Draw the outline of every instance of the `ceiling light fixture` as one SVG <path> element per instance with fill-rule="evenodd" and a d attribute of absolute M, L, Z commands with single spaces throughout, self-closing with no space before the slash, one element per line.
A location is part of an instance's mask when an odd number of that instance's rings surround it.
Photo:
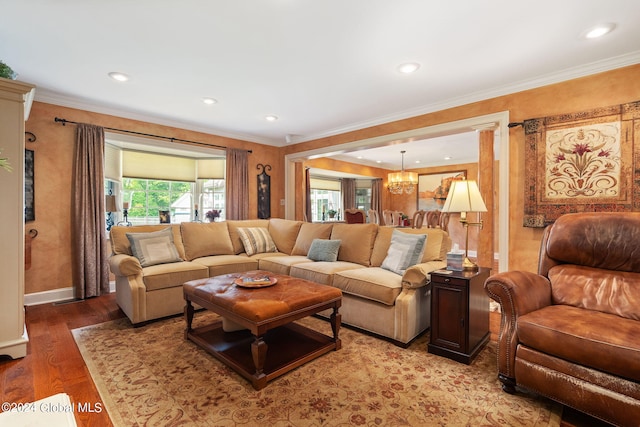
<path fill-rule="evenodd" d="M 128 76 L 125 74 L 118 72 L 112 72 L 108 73 L 108 76 L 114 80 L 118 81 L 119 82 L 125 82 L 129 80 L 129 76 Z"/>
<path fill-rule="evenodd" d="M 404 193 L 409 194 L 413 193 L 418 182 L 418 177 L 417 173 L 404 171 L 404 157 L 405 149 L 402 152 L 402 168 L 400 172 L 388 173 L 388 189 L 391 193 L 396 195 Z"/>
<path fill-rule="evenodd" d="M 601 24 L 594 27 L 584 32 L 584 37 L 588 39 L 593 39 L 601 37 L 611 32 L 615 28 L 615 24 L 609 23 L 605 24 Z"/>
<path fill-rule="evenodd" d="M 212 105 L 217 103 L 217 100 L 213 98 L 207 97 L 206 97 L 202 99 L 202 102 L 208 105 Z"/>
<path fill-rule="evenodd" d="M 267 121 L 273 122 L 278 120 L 278 117 L 274 115 L 269 115 L 265 116 L 265 118 Z"/>
<path fill-rule="evenodd" d="M 405 63 L 398 66 L 398 71 L 404 74 L 410 74 L 415 72 L 420 68 L 420 64 L 416 63 Z"/>

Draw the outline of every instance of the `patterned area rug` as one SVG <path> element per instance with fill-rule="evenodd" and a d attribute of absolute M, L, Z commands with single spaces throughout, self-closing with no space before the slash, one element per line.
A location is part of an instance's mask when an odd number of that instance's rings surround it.
<path fill-rule="evenodd" d="M 409 348 L 403 349 L 385 341 L 343 327 L 340 332 L 343 349 L 326 354 L 271 382 L 262 391 L 255 391 L 250 383 L 191 342 L 184 340 L 184 319 L 178 317 L 135 328 L 123 319 L 74 330 L 73 335 L 115 426 L 272 426 L 559 426 L 561 418 L 561 407 L 545 399 L 523 394 L 511 395 L 502 392 L 496 373 L 496 351 L 494 343 L 490 343 L 470 366 L 427 353 L 428 334 L 414 341 Z M 329 335 L 331 326 L 325 320 L 307 318 L 299 322 Z M 216 319 L 213 313 L 200 312 L 195 315 L 194 328 Z"/>

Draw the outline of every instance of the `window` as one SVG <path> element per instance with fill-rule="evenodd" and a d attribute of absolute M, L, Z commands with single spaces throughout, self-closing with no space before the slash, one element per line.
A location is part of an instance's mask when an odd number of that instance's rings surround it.
<path fill-rule="evenodd" d="M 365 212 L 371 209 L 372 180 L 362 180 L 358 179 L 360 180 L 356 180 L 356 193 L 355 198 L 356 208 L 365 210 Z"/>
<path fill-rule="evenodd" d="M 323 221 L 333 219 L 340 219 L 342 211 L 342 197 L 340 180 L 323 177 L 311 177 L 310 183 L 311 197 L 312 221 Z M 330 219 L 329 211 L 336 211 L 336 216 Z"/>
<path fill-rule="evenodd" d="M 171 223 L 178 223 L 192 220 L 193 183 L 187 182 L 157 180 L 133 178 L 123 178 L 123 182 L 121 194 L 123 203 L 128 203 L 128 219 L 133 225 L 148 224 L 159 224 L 159 210 L 170 210 Z"/>
<path fill-rule="evenodd" d="M 208 179 L 206 180 L 198 180 L 198 185 L 200 190 L 200 194 L 197 200 L 200 200 L 199 207 L 199 219 L 202 221 L 206 221 L 205 216 L 208 211 L 213 210 L 217 210 L 220 215 L 217 221 L 221 221 L 225 220 L 225 179 Z"/>

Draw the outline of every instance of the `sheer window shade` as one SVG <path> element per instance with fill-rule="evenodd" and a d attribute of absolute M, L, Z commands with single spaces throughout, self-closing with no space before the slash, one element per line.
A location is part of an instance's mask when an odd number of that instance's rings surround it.
<path fill-rule="evenodd" d="M 105 161 L 104 170 L 105 178 L 113 181 L 120 182 L 122 177 L 122 172 L 121 151 L 119 148 L 105 143 Z"/>
<path fill-rule="evenodd" d="M 332 180 L 315 178 L 311 177 L 310 182 L 310 187 L 313 189 L 340 191 L 341 191 L 341 182 L 338 180 Z"/>
<path fill-rule="evenodd" d="M 226 158 L 217 158 L 215 159 L 197 159 L 197 175 L 198 179 L 225 179 L 225 170 Z"/>
<path fill-rule="evenodd" d="M 189 182 L 194 182 L 196 178 L 196 159 L 151 153 L 124 150 L 122 153 L 122 175 L 129 178 L 137 178 Z"/>

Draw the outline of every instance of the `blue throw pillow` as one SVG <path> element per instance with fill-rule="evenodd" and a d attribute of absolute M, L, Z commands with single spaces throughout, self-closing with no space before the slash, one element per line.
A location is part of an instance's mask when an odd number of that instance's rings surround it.
<path fill-rule="evenodd" d="M 337 239 L 333 240 L 319 239 L 313 239 L 309 250 L 307 256 L 310 259 L 314 261 L 322 261 L 335 262 L 337 259 L 341 240 Z"/>
<path fill-rule="evenodd" d="M 418 263 L 422 258 L 426 242 L 427 234 L 412 234 L 404 233 L 398 230 L 394 230 L 392 235 L 391 244 L 388 250 L 387 255 L 382 263 L 381 268 L 403 275 L 409 267 Z"/>

